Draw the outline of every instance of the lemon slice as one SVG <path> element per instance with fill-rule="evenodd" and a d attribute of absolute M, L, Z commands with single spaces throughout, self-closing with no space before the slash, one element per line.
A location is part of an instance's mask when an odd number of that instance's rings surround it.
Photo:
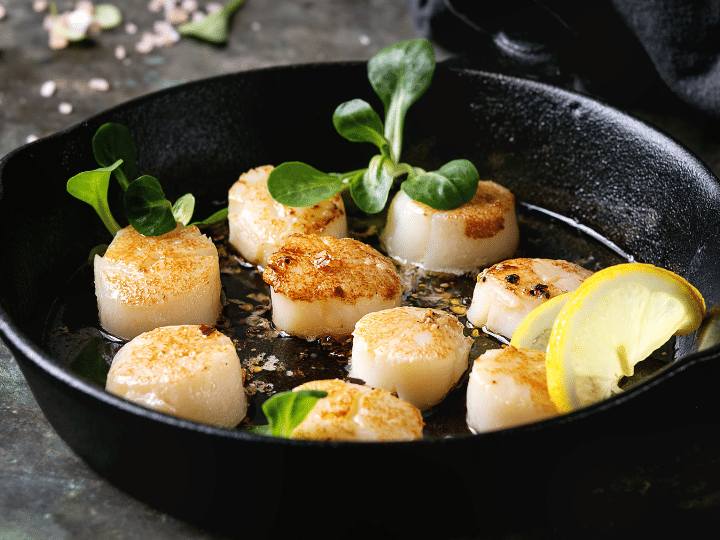
<path fill-rule="evenodd" d="M 511 339 L 510 344 L 516 348 L 522 348 L 544 352 L 546 352 L 548 342 L 553 323 L 556 317 L 572 295 L 572 291 L 554 297 L 541 304 L 528 313 L 514 331 Z"/>
<path fill-rule="evenodd" d="M 670 271 L 649 264 L 627 263 L 610 267 L 597 272 L 581 284 L 558 313 L 553 323 L 546 352 L 546 364 L 549 394 L 560 412 L 567 412 L 609 396 L 621 378 L 634 374 L 634 366 L 666 342 L 671 336 L 691 333 L 700 326 L 705 310 L 705 303 L 700 293 L 684 279 Z"/>

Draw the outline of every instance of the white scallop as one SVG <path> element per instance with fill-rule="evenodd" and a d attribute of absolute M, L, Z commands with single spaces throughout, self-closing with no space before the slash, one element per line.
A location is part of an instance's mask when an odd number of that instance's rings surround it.
<path fill-rule="evenodd" d="M 339 380 L 316 380 L 298 386 L 292 391 L 307 390 L 325 390 L 329 395 L 320 399 L 306 417 L 292 432 L 291 438 L 332 441 L 362 441 L 366 442 L 389 441 L 405 441 L 421 439 L 424 424 L 421 413 L 416 407 L 385 390 L 372 388 Z"/>
<path fill-rule="evenodd" d="M 338 195 L 309 207 L 289 207 L 276 202 L 269 193 L 267 186 L 268 176 L 275 167 L 268 165 L 253 169 L 241 175 L 229 190 L 228 220 L 229 224 L 229 241 L 247 261 L 254 265 L 264 268 L 270 255 L 279 248 L 288 236 L 295 233 L 330 235 L 340 238 L 347 236 L 347 221 L 342 197 Z"/>
<path fill-rule="evenodd" d="M 592 272 L 576 264 L 561 260 L 530 258 L 508 259 L 487 269 L 478 275 L 471 304 L 467 312 L 467 318 L 473 325 L 510 339 L 515 329 L 530 311 L 552 297 L 575 290 Z"/>
<path fill-rule="evenodd" d="M 489 350 L 475 360 L 469 377 L 467 389 L 467 423 L 471 430 L 476 433 L 506 428 L 541 420 L 559 414 L 549 395 L 545 367 L 545 356 L 542 352 L 510 347 Z"/>
<path fill-rule="evenodd" d="M 514 196 L 505 188 L 491 181 L 481 181 L 476 194 L 472 201 L 454 210 L 440 211 L 413 200 L 402 191 L 398 192 L 390 204 L 386 226 L 381 235 L 382 246 L 391 257 L 404 263 L 418 266 L 426 270 L 439 273 L 462 274 L 487 266 L 512 255 L 518 247 L 519 237 Z"/>
<path fill-rule="evenodd" d="M 214 243 L 195 226 L 185 227 L 179 225 L 174 231 L 160 236 L 144 236 L 131 227 L 126 227 L 118 232 L 103 257 L 96 256 L 94 262 L 96 296 L 98 301 L 100 323 L 105 330 L 118 337 L 127 340 L 157 327 L 184 324 L 198 324 L 215 325 L 221 310 L 221 286 L 218 253 Z"/>
<path fill-rule="evenodd" d="M 247 411 L 247 400 L 243 387 L 243 373 L 236 350 L 230 338 L 209 327 L 194 325 L 180 325 L 160 328 L 141 334 L 123 346 L 114 357 L 107 379 L 106 388 L 109 392 L 149 408 L 183 418 L 220 427 L 232 428 L 242 421 Z"/>
<path fill-rule="evenodd" d="M 270 256 L 262 278 L 271 286 L 272 320 L 276 328 L 289 334 L 310 339 L 327 336 L 348 336 L 360 318 L 368 313 L 401 305 L 402 283 L 393 263 L 372 247 L 354 239 L 306 234 L 294 234 L 287 239 L 281 248 Z"/>
<path fill-rule="evenodd" d="M 438 310 L 404 306 L 368 314 L 358 321 L 353 332 L 353 343 L 350 376 L 362 380 L 370 386 L 386 389 L 421 410 L 426 410 L 441 402 L 458 381 L 468 367 L 468 357 L 472 342 L 471 338 L 464 336 L 462 324 L 454 316 Z"/>

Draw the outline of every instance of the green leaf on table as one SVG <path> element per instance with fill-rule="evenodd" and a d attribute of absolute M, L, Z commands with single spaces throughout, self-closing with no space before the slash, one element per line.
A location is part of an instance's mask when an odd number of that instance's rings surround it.
<path fill-rule="evenodd" d="M 124 191 L 136 175 L 136 145 L 128 128 L 122 124 L 112 123 L 104 123 L 96 132 L 92 141 L 93 152 L 96 160 L 99 165 L 106 167 L 121 159 L 123 164 L 113 172 Z"/>
<path fill-rule="evenodd" d="M 299 162 L 286 162 L 273 169 L 268 178 L 268 189 L 272 197 L 278 202 L 286 206 L 299 207 L 311 206 L 332 197 L 341 191 L 346 185 L 340 176 L 324 173 L 306 164 Z"/>
<path fill-rule="evenodd" d="M 448 210 L 456 208 L 470 201 L 476 195 L 479 179 L 479 173 L 471 161 L 460 159 L 449 162 L 436 171 L 422 173 L 418 175 L 410 177 L 401 184 L 401 189 L 412 199 L 423 203 L 437 210 Z"/>
<path fill-rule="evenodd" d="M 146 236 L 158 236 L 174 230 L 177 226 L 170 201 L 166 199 L 158 180 L 152 176 L 144 175 L 132 182 L 125 193 L 123 200 L 127 217 L 130 223 L 137 231 Z"/>
<path fill-rule="evenodd" d="M 184 24 L 178 27 L 177 30 L 180 34 L 195 37 L 212 43 L 221 44 L 226 43 L 228 39 L 228 28 L 233 15 L 247 0 L 231 0 L 220 10 L 214 13 L 208 15 L 202 19 Z"/>
<path fill-rule="evenodd" d="M 262 409 L 268 421 L 268 425 L 258 426 L 251 426 L 245 429 L 254 433 L 289 438 L 292 432 L 307 416 L 319 399 L 327 396 L 327 392 L 316 390 L 284 391 L 276 394 L 262 404 Z"/>
<path fill-rule="evenodd" d="M 113 217 L 108 204 L 108 191 L 111 174 L 121 165 L 123 160 L 119 159 L 111 165 L 94 170 L 80 173 L 74 176 L 68 180 L 66 188 L 69 194 L 91 205 L 96 211 L 113 237 L 121 228 Z"/>
<path fill-rule="evenodd" d="M 104 29 L 109 29 L 117 27 L 122 21 L 122 15 L 120 10 L 115 6 L 111 4 L 99 4 L 95 6 L 93 16 L 94 20 Z"/>

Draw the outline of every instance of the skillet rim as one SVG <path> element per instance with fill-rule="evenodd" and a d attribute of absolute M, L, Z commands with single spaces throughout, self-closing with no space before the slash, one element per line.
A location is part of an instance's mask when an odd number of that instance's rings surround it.
<path fill-rule="evenodd" d="M 292 447 L 376 447 L 433 446 L 462 444 L 469 439 L 474 440 L 506 437 L 521 432 L 543 431 L 551 427 L 572 424 L 586 417 L 600 414 L 642 394 L 669 378 L 692 366 L 720 355 L 720 344 L 676 359 L 672 364 L 619 394 L 569 413 L 531 423 L 483 433 L 449 437 L 425 438 L 420 440 L 399 442 L 309 441 L 264 436 L 233 429 L 220 428 L 176 417 L 146 408 L 112 394 L 60 365 L 47 354 L 14 323 L 0 302 L 0 336 L 7 344 L 19 366 L 26 360 L 32 363 L 45 374 L 78 392 L 128 414 L 159 422 L 169 427 L 229 440 L 263 442 Z M 641 119 L 608 104 L 595 97 L 535 80 L 481 70 L 454 66 L 446 61 L 437 63 L 455 74 L 477 76 L 532 90 L 543 95 L 561 95 L 577 101 L 604 115 L 608 114 L 630 131 L 639 133 L 645 138 L 652 134 L 651 139 L 665 147 L 672 147 L 674 154 L 682 156 L 684 164 L 691 164 L 694 175 L 701 173 L 713 181 L 719 195 L 720 182 L 705 163 L 673 136 Z M 99 118 L 124 109 L 131 109 L 156 99 L 187 91 L 194 86 L 205 86 L 219 80 L 237 78 L 259 72 L 305 70 L 338 66 L 357 68 L 367 66 L 365 61 L 343 61 L 339 62 L 319 62 L 266 67 L 214 76 L 147 93 L 101 111 L 60 131 L 14 149 L 0 159 L 0 200 L 3 193 L 1 180 L 4 167 L 15 156 L 47 141 L 66 138 L 79 128 L 96 122 Z M 28 383 L 34 394 L 35 389 Z"/>

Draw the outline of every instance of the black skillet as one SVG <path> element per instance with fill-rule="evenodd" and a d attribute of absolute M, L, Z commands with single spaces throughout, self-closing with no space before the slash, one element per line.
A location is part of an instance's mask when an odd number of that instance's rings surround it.
<path fill-rule="evenodd" d="M 43 326 L 53 301 L 93 246 L 108 239 L 92 209 L 65 194 L 65 181 L 77 172 L 95 168 L 90 142 L 97 127 L 109 121 L 127 124 L 139 145 L 139 171 L 161 178 L 169 199 L 191 190 L 201 201 L 222 200 L 239 173 L 260 164 L 302 160 L 328 172 L 362 166 L 369 150 L 338 137 L 329 120 L 339 102 L 361 97 L 380 107 L 368 85 L 364 65 L 352 63 L 275 68 L 214 78 L 152 94 L 107 111 L 65 131 L 16 150 L 0 161 L 0 329 L 48 420 L 66 442 L 93 468 L 133 496 L 184 519 L 233 536 L 313 533 L 325 537 L 468 537 L 515 538 L 627 536 L 641 533 L 697 530 L 715 520 L 714 512 L 689 509 L 682 494 L 694 489 L 720 490 L 720 450 L 711 443 L 720 425 L 720 347 L 698 352 L 695 335 L 676 341 L 676 363 L 614 398 L 553 420 L 487 434 L 432 438 L 414 443 L 340 444 L 273 439 L 204 426 L 152 412 L 111 395 L 45 353 L 41 345 Z M 720 301 L 720 183 L 700 161 L 666 136 L 639 121 L 585 97 L 525 80 L 439 65 L 432 88 L 408 113 L 404 158 L 428 169 L 460 156 L 473 160 L 483 178 L 491 178 L 511 188 L 520 204 L 540 206 L 596 231 L 636 260 L 660 265 L 683 275 L 699 289 L 710 306 Z"/>

